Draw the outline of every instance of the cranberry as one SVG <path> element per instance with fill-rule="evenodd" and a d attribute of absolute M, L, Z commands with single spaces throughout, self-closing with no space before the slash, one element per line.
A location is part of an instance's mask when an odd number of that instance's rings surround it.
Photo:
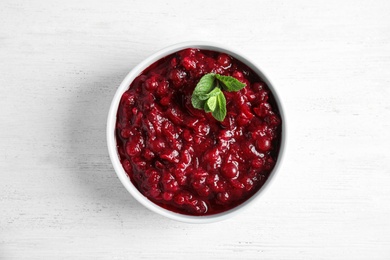
<path fill-rule="evenodd" d="M 185 140 L 186 141 L 190 143 L 191 141 L 192 143 L 193 137 L 191 133 L 190 130 L 186 129 L 183 131 L 183 137 Z"/>
<path fill-rule="evenodd" d="M 199 61 L 203 61 L 206 57 L 206 55 L 201 52 L 196 52 L 196 59 Z"/>
<path fill-rule="evenodd" d="M 194 58 L 190 57 L 189 58 L 188 56 L 183 58 L 182 63 L 183 67 L 184 67 L 189 71 L 196 69 L 197 65 L 196 67 L 196 62 Z"/>
<path fill-rule="evenodd" d="M 153 198 L 158 198 L 161 194 L 161 190 L 155 187 L 151 187 L 148 191 L 147 193 Z"/>
<path fill-rule="evenodd" d="M 250 124 L 250 119 L 244 114 L 242 114 L 238 116 L 237 119 L 237 125 L 242 126 L 244 126 L 248 124 L 249 122 Z"/>
<path fill-rule="evenodd" d="M 259 136 L 265 136 L 267 134 L 268 130 L 268 126 L 266 124 L 262 123 L 263 124 L 258 125 L 254 130 L 252 133 L 252 137 L 255 139 Z"/>
<path fill-rule="evenodd" d="M 133 172 L 131 164 L 127 159 L 126 159 L 122 161 L 122 165 L 126 172 L 131 174 Z"/>
<path fill-rule="evenodd" d="M 162 106 L 167 107 L 171 104 L 172 100 L 171 101 L 172 97 L 169 95 L 166 96 L 162 98 L 161 97 L 160 103 Z"/>
<path fill-rule="evenodd" d="M 257 169 L 262 168 L 263 164 L 264 164 L 262 159 L 258 158 L 256 159 L 254 159 L 251 163 L 251 165 L 252 167 Z"/>
<path fill-rule="evenodd" d="M 145 89 L 149 91 L 155 91 L 157 89 L 158 85 L 158 80 L 156 76 L 153 76 L 151 77 L 145 81 Z"/>
<path fill-rule="evenodd" d="M 233 187 L 239 189 L 243 189 L 245 188 L 244 184 L 238 181 L 239 180 L 232 179 L 234 180 L 230 180 L 232 181 L 230 182 Z"/>
<path fill-rule="evenodd" d="M 204 186 L 198 189 L 197 192 L 200 195 L 198 196 L 206 197 L 210 196 L 211 192 L 211 189 L 206 185 L 204 185 Z"/>
<path fill-rule="evenodd" d="M 252 190 L 252 189 L 254 185 L 254 183 L 252 179 L 248 177 L 244 177 L 242 180 L 242 181 L 244 185 L 246 190 L 248 191 Z"/>
<path fill-rule="evenodd" d="M 209 132 L 210 130 L 210 126 L 203 123 L 197 123 L 195 127 L 195 131 L 198 135 L 202 136 L 206 136 Z"/>
<path fill-rule="evenodd" d="M 224 191 L 226 183 L 227 182 L 222 181 L 219 176 L 218 174 L 213 174 L 215 175 L 210 175 L 206 180 L 206 182 L 209 186 L 214 192 L 220 192 Z"/>
<path fill-rule="evenodd" d="M 271 140 L 268 138 L 264 136 L 259 138 L 256 141 L 256 147 L 261 151 L 267 151 L 271 149 Z"/>
<path fill-rule="evenodd" d="M 204 187 L 205 177 L 204 179 L 196 180 L 192 182 L 192 187 L 196 190 L 198 190 Z"/>
<path fill-rule="evenodd" d="M 258 115 L 260 117 L 265 117 L 269 112 L 272 108 L 270 104 L 265 102 L 261 103 L 258 107 L 256 107 L 253 109 L 256 115 Z"/>
<path fill-rule="evenodd" d="M 227 203 L 229 201 L 230 197 L 229 193 L 225 191 L 226 192 L 218 193 L 217 195 L 217 199 L 223 204 Z"/>
<path fill-rule="evenodd" d="M 160 85 L 159 83 L 157 87 L 156 94 L 160 97 L 165 96 L 168 92 L 169 83 L 166 81 L 162 81 L 164 82 L 160 82 Z"/>
<path fill-rule="evenodd" d="M 133 92 L 132 94 L 129 90 L 129 92 L 125 92 L 122 97 L 121 100 L 122 104 L 125 106 L 127 106 L 132 107 L 135 103 L 135 97 Z"/>
<path fill-rule="evenodd" d="M 205 214 L 207 211 L 207 206 L 205 202 L 201 200 L 194 200 L 190 202 L 188 206 L 189 210 L 197 214 Z"/>
<path fill-rule="evenodd" d="M 223 66 L 224 69 L 226 69 L 230 67 L 231 65 L 231 60 L 229 56 L 225 54 L 220 54 L 217 59 L 218 64 L 222 66 Z"/>
<path fill-rule="evenodd" d="M 168 117 L 173 123 L 177 124 L 181 124 L 183 122 L 184 118 L 184 117 L 181 111 L 174 107 L 169 107 L 166 112 Z"/>
<path fill-rule="evenodd" d="M 210 170 L 216 170 L 220 166 L 222 161 L 219 150 L 215 148 L 212 149 L 206 152 L 203 158 L 206 163 L 207 161 L 207 169 Z"/>
<path fill-rule="evenodd" d="M 172 200 L 173 196 L 173 193 L 171 192 L 164 192 L 162 196 L 164 200 L 168 201 Z"/>
<path fill-rule="evenodd" d="M 163 173 L 162 179 L 161 181 L 164 188 L 164 191 L 174 192 L 177 191 L 179 186 L 173 175 L 169 173 Z"/>
<path fill-rule="evenodd" d="M 268 93 L 265 91 L 263 91 L 259 93 L 258 97 L 258 101 L 262 102 L 266 102 L 268 99 Z"/>
<path fill-rule="evenodd" d="M 252 91 L 246 91 L 248 92 L 244 94 L 246 95 L 248 101 L 251 102 L 255 101 L 258 96 Z"/>
<path fill-rule="evenodd" d="M 129 156 L 133 156 L 137 155 L 142 152 L 141 151 L 144 145 L 143 140 L 141 137 L 134 137 L 127 142 L 126 147 L 126 151 Z"/>
<path fill-rule="evenodd" d="M 252 89 L 256 92 L 261 92 L 265 90 L 266 88 L 266 84 L 263 82 L 256 82 L 255 84 L 254 82 Z"/>
<path fill-rule="evenodd" d="M 239 80 L 242 80 L 244 77 L 243 73 L 239 71 L 234 71 L 232 75 L 234 77 Z"/>
<path fill-rule="evenodd" d="M 154 169 L 148 178 L 148 182 L 150 186 L 156 185 L 158 184 L 161 177 L 159 173 L 155 170 Z"/>
<path fill-rule="evenodd" d="M 188 149 L 183 151 L 181 155 L 181 164 L 182 162 L 181 167 L 184 168 L 191 163 L 192 159 L 192 155 L 191 148 Z"/>
<path fill-rule="evenodd" d="M 147 165 L 145 160 L 144 160 L 140 157 L 131 157 L 130 161 L 132 162 L 135 167 L 136 170 L 139 171 L 144 171 L 146 169 L 146 165 Z"/>
<path fill-rule="evenodd" d="M 213 59 L 208 57 L 205 59 L 205 63 L 208 68 L 208 70 L 210 70 L 214 69 L 216 63 L 215 59 Z"/>
<path fill-rule="evenodd" d="M 177 181 L 175 180 L 176 181 L 167 182 L 169 183 L 164 183 L 164 190 L 172 192 L 176 192 L 179 188 L 179 185 Z"/>
<path fill-rule="evenodd" d="M 178 69 L 173 69 L 170 74 L 170 78 L 172 81 L 174 86 L 177 88 L 181 87 L 184 81 L 187 74 L 185 71 Z"/>
<path fill-rule="evenodd" d="M 227 178 L 231 179 L 236 178 L 238 173 L 238 169 L 236 165 L 232 162 L 228 162 L 223 165 L 221 169 L 222 174 Z"/>
<path fill-rule="evenodd" d="M 155 154 L 150 150 L 146 148 L 143 153 L 144 158 L 150 161 L 151 160 L 155 157 Z"/>
<path fill-rule="evenodd" d="M 219 136 L 219 138 L 226 141 L 231 140 L 231 138 L 233 135 L 231 130 L 221 130 Z"/>
<path fill-rule="evenodd" d="M 166 160 L 170 162 L 173 162 L 177 163 L 179 162 L 178 158 L 177 158 L 179 154 L 178 151 L 174 150 L 166 150 L 161 156 L 160 154 L 160 158 Z"/>
<path fill-rule="evenodd" d="M 178 63 L 177 58 L 172 58 L 171 62 L 170 63 L 170 64 L 172 68 L 176 68 L 176 67 Z"/>
<path fill-rule="evenodd" d="M 179 194 L 175 196 L 174 199 L 175 204 L 179 205 L 183 205 L 185 202 L 185 197 L 181 194 Z"/>
<path fill-rule="evenodd" d="M 156 168 L 161 170 L 165 168 L 164 164 L 162 162 L 158 161 L 157 162 L 156 160 L 155 165 Z"/>
<path fill-rule="evenodd" d="M 275 161 L 270 157 L 269 156 L 266 160 L 265 165 L 266 170 L 268 170 L 268 171 L 272 169 L 274 167 L 275 163 Z"/>
<path fill-rule="evenodd" d="M 198 50 L 193 48 L 190 48 L 186 49 L 180 52 L 179 54 L 182 58 L 185 57 L 193 57 L 198 51 Z"/>
<path fill-rule="evenodd" d="M 180 51 L 158 61 L 145 70 L 131 84 L 128 90 L 122 95 L 117 114 L 116 133 L 119 156 L 124 169 L 137 189 L 149 199 L 159 205 L 170 210 L 185 214 L 196 215 L 216 214 L 237 206 L 254 194 L 265 182 L 276 163 L 280 140 L 281 119 L 272 94 L 264 80 L 239 61 L 227 54 L 191 48 Z M 212 115 L 192 106 L 191 95 L 199 79 L 205 74 L 212 72 L 235 77 L 247 86 L 240 91 L 236 92 L 223 91 L 226 98 L 227 116 L 223 122 L 216 121 Z"/>
<path fill-rule="evenodd" d="M 125 128 L 121 130 L 121 136 L 126 139 L 129 138 L 130 138 L 131 134 L 131 129 L 127 128 Z"/>
<path fill-rule="evenodd" d="M 275 116 L 277 115 L 272 114 L 270 115 L 266 118 L 264 119 L 270 124 L 268 125 L 274 126 L 278 126 L 280 124 L 280 120 L 279 117 Z"/>
<path fill-rule="evenodd" d="M 159 139 L 151 140 L 149 141 L 148 146 L 151 150 L 152 151 L 157 153 L 159 152 L 166 147 L 166 143 L 165 142 L 162 138 L 157 138 Z"/>

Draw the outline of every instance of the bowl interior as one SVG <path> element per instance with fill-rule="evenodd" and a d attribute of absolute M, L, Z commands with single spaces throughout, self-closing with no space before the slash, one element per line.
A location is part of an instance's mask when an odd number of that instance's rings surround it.
<path fill-rule="evenodd" d="M 190 223 L 208 223 L 223 220 L 233 216 L 248 206 L 262 194 L 273 178 L 280 166 L 285 148 L 286 130 L 286 123 L 283 109 L 278 95 L 272 84 L 259 68 L 259 67 L 238 52 L 215 43 L 201 42 L 185 42 L 165 48 L 153 54 L 139 64 L 127 75 L 118 88 L 112 101 L 108 116 L 107 127 L 107 141 L 109 153 L 114 169 L 122 183 L 135 199 L 149 209 L 161 215 L 174 220 Z M 274 167 L 267 180 L 261 188 L 256 193 L 243 203 L 227 211 L 213 215 L 201 216 L 194 216 L 177 213 L 163 208 L 151 201 L 138 191 L 131 181 L 121 164 L 118 153 L 115 134 L 116 116 L 120 101 L 123 94 L 129 87 L 133 80 L 145 69 L 153 63 L 171 54 L 186 48 L 195 48 L 226 53 L 239 60 L 249 67 L 263 79 L 272 93 L 278 108 L 282 122 L 281 137 L 279 152 L 278 158 Z"/>

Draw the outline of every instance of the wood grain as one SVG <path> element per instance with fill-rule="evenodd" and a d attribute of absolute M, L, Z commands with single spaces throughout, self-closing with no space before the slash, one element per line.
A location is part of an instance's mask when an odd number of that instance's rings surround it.
<path fill-rule="evenodd" d="M 295 259 L 390 259 L 390 107 L 390 30 L 390 1 L 177 1 L 43 1 L 1 0 L 0 5 L 0 143 L 0 259 Z M 155 51 L 168 45 L 187 40 L 207 40 L 223 43 L 240 50 L 258 63 L 277 88 L 287 112 L 288 138 L 287 151 L 283 166 L 272 185 L 258 202 L 243 214 L 224 222 L 206 225 L 189 225 L 165 219 L 145 209 L 130 196 L 118 180 L 109 161 L 105 139 L 105 122 L 111 100 L 118 85 L 131 68 Z"/>

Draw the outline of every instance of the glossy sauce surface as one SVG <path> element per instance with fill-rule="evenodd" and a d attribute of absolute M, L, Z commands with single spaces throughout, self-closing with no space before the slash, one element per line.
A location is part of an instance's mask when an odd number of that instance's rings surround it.
<path fill-rule="evenodd" d="M 260 189 L 267 179 L 274 166 L 278 156 L 282 123 L 274 99 L 267 86 L 258 75 L 241 62 L 226 54 L 212 51 L 195 49 L 185 49 L 159 60 L 143 71 L 131 84 L 129 88 L 122 96 L 117 115 L 116 134 L 118 151 L 122 165 L 130 178 L 139 191 L 155 203 L 167 209 L 184 214 L 195 215 L 205 215 L 214 214 L 228 210 L 242 203 Z M 192 107 L 191 96 L 196 84 L 203 75 L 210 72 L 232 76 L 246 84 L 245 88 L 237 92 L 224 92 L 227 103 L 227 116 L 223 122 L 216 121 L 211 114 Z"/>

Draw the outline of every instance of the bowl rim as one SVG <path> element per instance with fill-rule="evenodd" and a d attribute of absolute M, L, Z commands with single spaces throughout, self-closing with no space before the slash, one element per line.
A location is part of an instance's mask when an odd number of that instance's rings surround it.
<path fill-rule="evenodd" d="M 133 68 L 125 77 L 117 89 L 111 103 L 108 115 L 106 132 L 108 152 L 111 162 L 116 173 L 121 182 L 128 191 L 137 201 L 150 210 L 163 216 L 178 221 L 188 223 L 210 223 L 225 220 L 234 216 L 245 209 L 260 197 L 270 184 L 275 177 L 276 173 L 280 168 L 284 157 L 286 142 L 286 118 L 280 97 L 273 85 L 258 65 L 236 50 L 218 43 L 205 41 L 187 41 L 168 46 L 160 50 L 149 56 Z M 212 215 L 200 216 L 187 215 L 175 212 L 165 209 L 151 201 L 136 188 L 124 170 L 120 162 L 116 144 L 115 129 L 117 112 L 122 94 L 127 90 L 134 79 L 145 69 L 154 62 L 168 55 L 187 48 L 196 48 L 226 53 L 239 60 L 249 67 L 263 79 L 272 93 L 279 110 L 282 122 L 281 139 L 278 157 L 276 163 L 267 180 L 259 190 L 248 199 L 239 205 L 227 211 Z"/>

